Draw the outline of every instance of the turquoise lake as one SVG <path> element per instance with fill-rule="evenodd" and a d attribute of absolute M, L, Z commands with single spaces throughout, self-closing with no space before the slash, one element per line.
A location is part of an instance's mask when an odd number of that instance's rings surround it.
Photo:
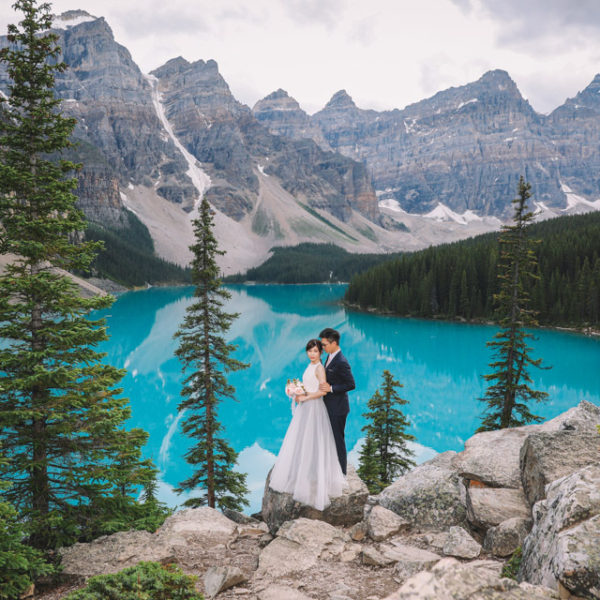
<path fill-rule="evenodd" d="M 287 378 L 301 377 L 307 362 L 303 346 L 327 326 L 340 330 L 342 349 L 352 367 L 358 388 L 350 394 L 350 412 L 345 433 L 351 462 L 356 463 L 367 401 L 379 385 L 382 371 L 387 368 L 404 385 L 399 394 L 409 402 L 405 409 L 418 443 L 414 447 L 418 463 L 446 450 L 460 450 L 479 425 L 482 403 L 477 400 L 485 392 L 484 374 L 488 373 L 491 354 L 486 345 L 497 329 L 491 326 L 397 318 L 349 311 L 338 305 L 346 287 L 342 285 L 228 286 L 232 296 L 226 310 L 241 313 L 226 337 L 238 347 L 234 357 L 251 364 L 250 368 L 228 375 L 235 388 L 237 401 L 224 400 L 219 413 L 228 441 L 239 454 L 239 470 L 248 473 L 250 512 L 259 511 L 266 474 L 273 463 L 291 417 L 290 404 L 283 391 Z M 173 337 L 192 299 L 193 288 L 154 288 L 121 295 L 110 309 L 94 314 L 107 316 L 110 339 L 99 348 L 108 354 L 106 361 L 129 370 L 123 381 L 124 395 L 130 399 L 132 410 L 130 425 L 144 428 L 150 435 L 145 454 L 154 460 L 160 472 L 160 498 L 172 506 L 182 503 L 186 496 L 178 496 L 172 491 L 190 472 L 183 458 L 189 440 L 180 433 L 178 412 L 182 375 Z M 533 412 L 549 419 L 584 400 L 600 405 L 600 340 L 577 334 L 540 329 L 533 344 L 535 357 L 542 357 L 549 370 L 533 370 L 534 388 L 549 392 L 549 401 L 535 406 Z"/>

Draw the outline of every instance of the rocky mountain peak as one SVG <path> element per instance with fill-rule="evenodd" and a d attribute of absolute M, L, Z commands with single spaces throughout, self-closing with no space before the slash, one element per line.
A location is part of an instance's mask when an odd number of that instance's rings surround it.
<path fill-rule="evenodd" d="M 555 123 L 563 120 L 596 119 L 600 111 L 600 74 L 597 74 L 586 88 L 581 91 L 573 98 L 568 99 L 551 113 L 550 120 Z"/>
<path fill-rule="evenodd" d="M 497 87 L 502 90 L 511 87 L 516 89 L 516 85 L 507 71 L 500 69 L 495 69 L 484 73 L 478 82 Z"/>
<path fill-rule="evenodd" d="M 312 123 L 310 117 L 300 106 L 298 102 L 282 89 L 278 89 L 256 103 L 252 110 L 256 119 L 268 127 L 269 131 L 275 135 L 284 136 L 295 140 L 306 139 L 312 139 L 324 149 L 329 150 L 330 148 L 317 125 Z"/>
<path fill-rule="evenodd" d="M 169 61 L 151 73 L 158 77 L 167 76 L 180 72 L 189 68 L 190 64 L 185 58 L 179 56 L 169 60 Z"/>
<path fill-rule="evenodd" d="M 583 105 L 597 107 L 600 105 L 600 74 L 597 74 L 588 86 L 575 97 L 574 101 Z"/>
<path fill-rule="evenodd" d="M 280 88 L 279 89 L 273 92 L 267 96 L 266 95 L 265 100 L 272 100 L 285 99 L 290 98 L 289 94 L 284 90 Z"/>
<path fill-rule="evenodd" d="M 261 115 L 267 111 L 279 110 L 294 111 L 300 111 L 303 115 L 307 115 L 300 107 L 299 103 L 294 98 L 290 97 L 286 91 L 282 89 L 278 89 L 256 103 L 253 109 L 255 116 Z"/>
<path fill-rule="evenodd" d="M 325 107 L 326 110 L 331 108 L 338 109 L 346 109 L 351 108 L 356 109 L 357 107 L 350 95 L 344 89 L 335 93 Z"/>

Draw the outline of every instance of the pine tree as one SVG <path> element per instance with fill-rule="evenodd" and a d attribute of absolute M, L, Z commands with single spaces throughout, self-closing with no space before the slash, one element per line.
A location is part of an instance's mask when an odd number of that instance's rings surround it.
<path fill-rule="evenodd" d="M 534 390 L 528 385 L 532 383 L 528 370 L 528 366 L 541 367 L 541 359 L 532 359 L 530 355 L 532 348 L 527 345 L 527 340 L 534 338 L 533 334 L 525 332 L 525 328 L 536 326 L 535 312 L 529 308 L 529 291 L 536 276 L 537 261 L 533 249 L 533 241 L 528 238 L 527 226 L 532 222 L 534 215 L 528 208 L 527 201 L 531 196 L 531 186 L 521 177 L 519 183 L 518 197 L 513 200 L 515 211 L 512 225 L 504 225 L 500 239 L 500 257 L 498 269 L 499 292 L 495 297 L 500 328 L 493 340 L 486 344 L 494 350 L 494 360 L 490 364 L 493 372 L 484 376 L 487 382 L 495 382 L 488 387 L 482 401 L 488 405 L 479 431 L 484 431 L 519 426 L 532 422 L 539 422 L 541 418 L 531 413 L 528 404 L 532 401 L 538 402 L 547 399 L 548 393 Z"/>
<path fill-rule="evenodd" d="M 380 478 L 380 463 L 378 455 L 377 448 L 374 438 L 367 435 L 359 454 L 359 466 L 356 472 L 362 480 L 367 486 L 371 494 L 377 494 L 385 487 Z"/>
<path fill-rule="evenodd" d="M 7 502 L 0 500 L 0 599 L 16 599 L 21 597 L 22 593 L 29 588 L 37 576 L 51 573 L 54 569 L 43 560 L 41 552 L 30 547 L 23 543 L 24 533 L 22 525 L 19 521 L 17 513 L 13 506 Z M 0 489 L 6 489 L 6 484 L 0 481 Z M 5 460 L 0 455 L 0 464 L 5 464 Z"/>
<path fill-rule="evenodd" d="M 415 454 L 407 446 L 407 441 L 412 441 L 416 438 L 405 431 L 410 424 L 405 415 L 397 406 L 405 405 L 409 402 L 399 397 L 396 387 L 403 387 L 392 375 L 388 370 L 383 370 L 381 392 L 378 388 L 368 402 L 368 411 L 362 415 L 369 421 L 362 429 L 366 434 L 365 442 L 360 456 L 358 474 L 365 481 L 371 493 L 377 493 L 392 482 L 399 476 L 415 465 L 411 457 Z"/>
<path fill-rule="evenodd" d="M 86 271 L 99 245 L 76 242 L 86 225 L 82 213 L 75 208 L 75 179 L 67 176 L 78 166 L 59 157 L 68 146 L 75 120 L 63 117 L 53 91 L 55 73 L 65 71 L 66 65 L 57 61 L 61 50 L 56 45 L 57 35 L 49 32 L 52 19 L 49 4 L 36 5 L 36 0 L 17 0 L 13 7 L 25 15 L 19 26 L 9 25 L 9 46 L 0 50 L 0 58 L 6 65 L 10 81 L 8 99 L 0 98 L 3 114 L 0 126 L 0 251 L 12 260 L 0 277 L 0 417 L 0 439 L 9 462 L 0 468 L 0 477 L 12 485 L 3 492 L 29 528 L 29 541 L 35 548 L 51 548 L 85 538 L 88 531 L 102 532 L 102 523 L 114 518 L 105 500 L 118 493 L 117 484 L 123 474 L 117 473 L 116 460 L 124 448 L 140 449 L 148 435 L 141 430 L 125 431 L 122 427 L 131 414 L 126 399 L 117 397 L 121 390 L 115 388 L 124 372 L 100 361 L 105 356 L 94 348 L 107 337 L 104 319 L 88 320 L 89 311 L 109 306 L 113 299 L 109 296 L 84 299 L 66 271 Z M 139 461 L 131 461 L 127 476 L 141 483 L 153 477 L 155 471 Z M 129 498 L 126 506 L 135 506 L 135 499 Z M 127 521 L 127 512 L 118 516 Z"/>
<path fill-rule="evenodd" d="M 230 357 L 236 346 L 227 343 L 223 337 L 238 314 L 226 313 L 223 309 L 225 300 L 230 298 L 229 292 L 222 287 L 216 256 L 222 254 L 212 231 L 213 222 L 212 211 L 206 198 L 201 201 L 199 218 L 194 221 L 195 243 L 191 248 L 194 257 L 192 263 L 192 280 L 195 286 L 195 301 L 187 308 L 186 315 L 175 337 L 180 340 L 176 354 L 182 362 L 184 373 L 188 373 L 181 393 L 184 399 L 179 405 L 178 410 L 190 412 L 182 426 L 183 431 L 195 441 L 185 455 L 186 461 L 196 469 L 190 477 L 181 483 L 177 491 L 202 489 L 202 496 L 189 499 L 185 504 L 189 506 L 207 506 L 239 510 L 247 503 L 246 475 L 233 471 L 238 455 L 221 435 L 222 426 L 218 419 L 218 406 L 223 398 L 234 398 L 235 389 L 227 381 L 225 373 L 242 369 L 249 366 Z"/>

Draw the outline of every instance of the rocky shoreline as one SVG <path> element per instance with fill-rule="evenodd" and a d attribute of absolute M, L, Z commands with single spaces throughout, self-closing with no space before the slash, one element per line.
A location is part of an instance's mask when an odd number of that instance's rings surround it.
<path fill-rule="evenodd" d="M 174 513 L 155 534 L 142 531 L 123 532 L 61 550 L 63 573 L 73 585 L 81 585 L 92 575 L 119 571 L 142 560 L 177 563 L 186 573 L 198 575 L 198 588 L 207 598 L 273 600 L 382 600 L 585 599 L 600 598 L 600 439 L 596 427 L 600 422 L 600 408 L 586 401 L 544 424 L 476 434 L 467 441 L 463 452 L 446 452 L 408 472 L 376 496 L 371 496 L 354 471 L 349 470 L 349 490 L 321 513 L 265 488 L 261 521 L 230 511 L 225 514 L 209 508 L 190 509 Z M 502 567 L 517 548 L 523 548 L 517 580 L 501 577 Z M 61 598 L 60 594 L 41 598 Z"/>

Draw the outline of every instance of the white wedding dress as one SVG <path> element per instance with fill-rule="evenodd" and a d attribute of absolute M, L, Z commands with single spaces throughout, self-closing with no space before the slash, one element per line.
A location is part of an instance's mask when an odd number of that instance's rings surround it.
<path fill-rule="evenodd" d="M 331 425 L 322 397 L 299 403 L 295 410 L 271 474 L 270 486 L 273 490 L 292 494 L 294 500 L 321 510 L 330 504 L 330 499 L 341 495 L 346 483 L 338 459 Z M 303 386 L 308 393 L 317 392 L 319 385 L 315 372 L 319 363 L 309 363 L 302 377 Z"/>

